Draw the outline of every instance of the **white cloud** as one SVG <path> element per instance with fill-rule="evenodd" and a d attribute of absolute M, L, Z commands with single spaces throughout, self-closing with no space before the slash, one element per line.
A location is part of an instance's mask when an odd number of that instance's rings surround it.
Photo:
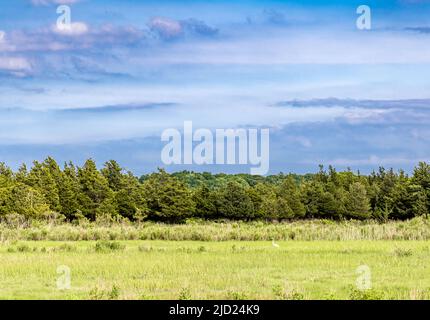
<path fill-rule="evenodd" d="M 149 27 L 154 31 L 164 38 L 174 38 L 182 34 L 183 30 L 183 29 L 180 23 L 174 20 L 166 18 L 160 17 L 156 17 L 151 20 L 149 24 Z"/>
<path fill-rule="evenodd" d="M 369 165 L 373 166 L 388 165 L 408 165 L 415 164 L 421 161 L 427 162 L 430 159 L 426 158 L 419 158 L 421 159 L 410 157 L 412 158 L 404 157 L 382 157 L 374 155 L 371 155 L 367 158 L 352 159 L 340 158 L 336 159 L 327 161 L 323 161 L 327 164 L 330 164 L 336 166 L 365 166 Z M 315 162 L 305 162 L 303 163 L 317 163 Z"/>
<path fill-rule="evenodd" d="M 56 25 L 31 30 L 15 30 L 4 35 L 3 42 L 0 40 L 0 52 L 29 52 L 33 51 L 48 52 L 85 49 L 108 46 L 110 48 L 117 46 L 119 47 L 133 45 L 145 38 L 145 33 L 141 30 L 131 26 L 121 27 L 108 24 L 96 28 L 92 28 L 84 22 L 73 22 L 69 28 L 61 28 Z"/>
<path fill-rule="evenodd" d="M 80 36 L 88 33 L 89 29 L 88 25 L 83 22 L 73 22 L 67 27 L 62 26 L 61 28 L 57 25 L 53 25 L 52 27 L 52 31 L 56 34 L 70 36 Z"/>
<path fill-rule="evenodd" d="M 81 1 L 82 0 L 31 0 L 31 3 L 36 6 L 47 6 L 52 4 L 55 5 L 69 5 L 74 4 Z"/>
<path fill-rule="evenodd" d="M 340 32 L 335 35 L 329 30 L 293 30 L 274 28 L 263 28 L 259 30 L 244 29 L 228 37 L 221 37 L 211 41 L 203 41 L 181 42 L 175 43 L 167 50 L 163 48 L 147 59 L 145 63 L 168 64 L 184 63 L 191 64 L 228 64 L 243 65 L 320 64 L 377 64 L 430 63 L 430 56 L 426 53 L 430 51 L 430 43 L 427 35 L 404 32 L 386 32 L 382 31 L 362 32 L 355 31 L 349 32 Z"/>
<path fill-rule="evenodd" d="M 27 59 L 20 57 L 1 57 L 0 60 L 0 70 L 13 71 L 30 71 L 31 69 L 31 65 Z"/>

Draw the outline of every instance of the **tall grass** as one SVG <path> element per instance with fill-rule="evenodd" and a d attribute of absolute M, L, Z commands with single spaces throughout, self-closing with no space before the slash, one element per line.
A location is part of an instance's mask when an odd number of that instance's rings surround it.
<path fill-rule="evenodd" d="M 119 240 L 159 240 L 182 241 L 273 241 L 312 241 L 321 240 L 336 241 L 359 240 L 430 240 L 430 219 L 419 218 L 407 221 L 386 222 L 382 224 L 375 221 L 345 221 L 337 222 L 322 220 L 317 220 L 277 223 L 255 222 L 217 222 L 192 221 L 185 224 L 170 225 L 158 223 L 142 223 L 138 224 L 124 223 L 111 224 L 83 223 L 75 225 L 70 224 L 44 223 L 39 222 L 18 226 L 14 225 L 0 224 L 0 241 L 12 241 L 16 240 L 35 241 L 67 241 L 104 240 L 108 241 Z"/>
<path fill-rule="evenodd" d="M 272 241 L 189 242 L 159 241 L 85 241 L 73 243 L 42 241 L 20 241 L 0 244 L 0 299 L 183 299 L 213 299 L 217 300 L 268 299 L 296 300 L 309 299 L 352 299 L 356 300 L 395 299 L 430 299 L 430 281 L 428 269 L 430 262 L 430 250 L 428 241 L 305 241 L 278 241 L 279 248 L 272 246 Z M 371 289 L 361 291 L 357 286 L 359 274 L 356 269 L 363 265 L 369 266 Z M 56 272 L 59 266 L 66 266 L 70 269 L 71 285 L 69 290 L 58 289 L 57 280 L 63 275 Z"/>

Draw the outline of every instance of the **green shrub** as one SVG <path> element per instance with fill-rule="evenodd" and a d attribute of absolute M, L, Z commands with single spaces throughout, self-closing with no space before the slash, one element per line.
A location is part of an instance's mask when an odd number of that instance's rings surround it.
<path fill-rule="evenodd" d="M 54 251 L 63 252 L 73 252 L 77 251 L 77 247 L 70 244 L 65 243 L 65 244 L 60 245 L 60 246 L 55 248 Z"/>
<path fill-rule="evenodd" d="M 104 289 L 99 287 L 95 287 L 89 291 L 89 299 L 92 300 L 118 300 L 120 296 L 120 290 L 118 286 L 114 284 L 110 290 Z"/>
<path fill-rule="evenodd" d="M 384 293 L 380 291 L 374 289 L 362 290 L 352 287 L 349 291 L 349 298 L 352 300 L 383 300 L 384 298 Z"/>
<path fill-rule="evenodd" d="M 413 252 L 411 249 L 397 248 L 396 247 L 393 251 L 393 254 L 397 257 L 407 257 L 412 256 Z"/>
<path fill-rule="evenodd" d="M 247 300 L 247 295 L 243 292 L 233 291 L 229 291 L 227 294 L 227 299 L 230 300 Z"/>
<path fill-rule="evenodd" d="M 19 245 L 17 247 L 17 251 L 20 252 L 28 252 L 32 251 L 32 247 L 31 249 L 28 245 L 24 244 Z"/>
<path fill-rule="evenodd" d="M 191 293 L 189 289 L 190 288 L 182 288 L 179 294 L 179 295 L 178 299 L 181 300 L 189 300 L 193 299 L 191 297 Z"/>
<path fill-rule="evenodd" d="M 149 245 L 142 245 L 138 247 L 138 250 L 141 252 L 149 252 L 153 251 L 153 248 Z"/>
<path fill-rule="evenodd" d="M 107 252 L 120 251 L 125 250 L 125 245 L 122 244 L 118 242 L 108 241 L 98 241 L 95 245 L 94 249 L 95 249 L 96 252 Z"/>

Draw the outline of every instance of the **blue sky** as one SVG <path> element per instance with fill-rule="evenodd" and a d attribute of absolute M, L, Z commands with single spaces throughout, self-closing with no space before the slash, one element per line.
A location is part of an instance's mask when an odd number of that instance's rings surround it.
<path fill-rule="evenodd" d="M 138 174 L 154 171 L 161 164 L 161 132 L 166 128 L 183 126 L 183 121 L 191 120 L 197 128 L 271 127 L 271 172 L 314 172 L 319 164 L 332 164 L 342 169 L 348 167 L 368 172 L 380 165 L 411 170 L 418 161 L 430 161 L 430 93 L 430 0 L 353 1 L 177 1 L 99 0 L 16 0 L 0 2 L 0 159 L 13 167 L 52 155 L 61 162 L 71 160 L 81 163 L 85 158 L 92 157 L 100 164 L 113 157 Z M 356 8 L 364 3 L 372 8 L 372 31 L 363 31 L 356 28 Z M 70 5 L 72 15 L 72 30 L 66 33 L 56 27 L 56 8 L 62 4 Z M 235 166 L 188 167 L 174 166 L 168 170 L 188 169 L 233 172 L 247 172 L 246 168 Z"/>

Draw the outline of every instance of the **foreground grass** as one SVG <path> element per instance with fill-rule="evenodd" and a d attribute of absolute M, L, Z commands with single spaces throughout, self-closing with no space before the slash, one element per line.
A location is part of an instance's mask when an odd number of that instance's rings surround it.
<path fill-rule="evenodd" d="M 0 247 L 0 299 L 197 299 L 397 299 L 430 299 L 430 243 L 425 241 L 315 241 L 311 242 L 293 241 L 278 242 L 279 248 L 273 246 L 271 241 L 239 242 L 235 241 L 217 242 L 128 241 L 114 242 L 103 242 L 83 241 L 66 243 L 58 242 L 26 242 L 4 241 Z M 370 267 L 373 289 L 364 293 L 354 289 L 357 277 L 356 270 L 362 264 Z M 57 290 L 57 268 L 63 265 L 71 269 L 71 290 Z"/>
<path fill-rule="evenodd" d="M 26 241 L 34 240 L 39 241 L 45 240 L 50 241 L 133 240 L 201 241 L 270 241 L 274 239 L 280 241 L 294 240 L 299 241 L 319 241 L 323 240 L 336 241 L 363 240 L 430 240 L 430 220 L 422 217 L 406 221 L 392 221 L 385 223 L 379 223 L 375 221 L 351 221 L 335 222 L 327 220 L 302 221 L 279 223 L 253 222 L 191 222 L 184 224 L 172 225 L 160 224 L 148 222 L 139 224 L 125 223 L 108 224 L 98 223 L 82 223 L 78 225 L 50 223 L 50 224 L 35 221 L 24 225 L 0 224 L 0 241 L 11 241 L 15 240 Z"/>

